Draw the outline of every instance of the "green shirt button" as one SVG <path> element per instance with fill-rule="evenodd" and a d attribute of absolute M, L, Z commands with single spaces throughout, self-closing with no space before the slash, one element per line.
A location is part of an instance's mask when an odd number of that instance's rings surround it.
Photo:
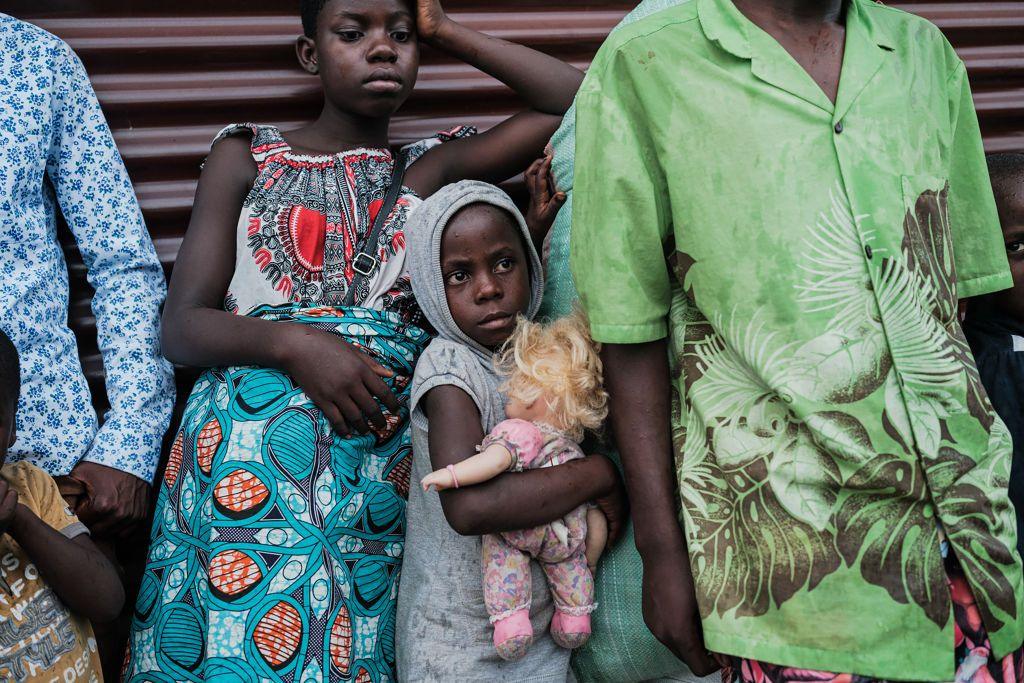
<path fill-rule="evenodd" d="M 834 129 L 836 134 L 840 134 L 843 132 L 844 128 L 842 121 L 836 123 Z"/>

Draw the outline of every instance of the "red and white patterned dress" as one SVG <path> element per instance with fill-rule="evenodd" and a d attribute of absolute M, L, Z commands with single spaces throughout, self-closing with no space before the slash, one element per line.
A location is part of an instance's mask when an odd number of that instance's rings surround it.
<path fill-rule="evenodd" d="M 263 305 L 300 304 L 304 307 L 341 306 L 355 275 L 352 264 L 362 242 L 372 226 L 389 187 L 394 162 L 391 150 L 361 148 L 330 155 L 302 155 L 294 153 L 278 129 L 271 125 L 234 124 L 223 129 L 214 142 L 233 135 L 252 135 L 251 149 L 259 174 L 244 203 L 237 223 L 236 267 L 224 303 L 226 310 L 244 315 Z M 404 226 L 410 212 L 422 200 L 405 186 L 373 250 L 381 264 L 355 295 L 357 306 L 398 313 L 408 322 L 417 323 L 419 316 L 406 271 Z M 459 127 L 405 147 L 408 166 L 430 148 L 445 141 L 474 133 L 472 128 Z"/>

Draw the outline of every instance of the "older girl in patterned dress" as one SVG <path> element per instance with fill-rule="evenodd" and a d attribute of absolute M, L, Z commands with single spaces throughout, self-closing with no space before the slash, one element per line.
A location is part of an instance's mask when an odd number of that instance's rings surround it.
<path fill-rule="evenodd" d="M 191 225 L 180 252 L 164 318 L 164 352 L 175 362 L 210 368 L 193 388 L 160 490 L 148 565 L 137 607 L 125 677 L 131 681 L 386 681 L 393 680 L 395 597 L 404 541 L 405 496 L 408 489 L 407 387 L 416 358 L 428 340 L 407 277 L 403 229 L 409 210 L 444 184 L 466 178 L 500 181 L 526 167 L 543 149 L 582 80 L 580 71 L 539 53 L 476 33 L 446 18 L 437 0 L 302 0 L 304 33 L 296 45 L 300 63 L 321 79 L 326 103 L 316 122 L 291 132 L 250 124 L 227 127 L 217 139 L 200 179 Z M 420 39 L 474 65 L 512 87 L 532 107 L 480 135 L 459 128 L 405 149 L 406 181 L 374 244 L 365 244 L 389 188 L 395 159 L 387 141 L 390 118 L 414 88 Z"/>

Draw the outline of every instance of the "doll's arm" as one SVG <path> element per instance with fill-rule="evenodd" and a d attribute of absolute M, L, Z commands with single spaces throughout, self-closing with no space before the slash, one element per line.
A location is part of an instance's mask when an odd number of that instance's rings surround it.
<path fill-rule="evenodd" d="M 422 479 L 421 484 L 425 491 L 432 487 L 438 491 L 486 482 L 509 470 L 513 462 L 513 456 L 509 449 L 500 443 L 493 443 L 481 452 L 462 461 L 442 469 L 436 470 Z"/>
<path fill-rule="evenodd" d="M 602 511 L 595 506 L 587 509 L 587 531 L 585 541 L 585 552 L 588 566 L 592 573 L 596 572 L 597 563 L 606 548 L 608 536 L 608 523 Z"/>

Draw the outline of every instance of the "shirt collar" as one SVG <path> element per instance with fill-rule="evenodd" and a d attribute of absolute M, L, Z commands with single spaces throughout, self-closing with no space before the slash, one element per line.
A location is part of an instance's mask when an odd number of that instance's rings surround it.
<path fill-rule="evenodd" d="M 724 50 L 742 59 L 751 59 L 752 55 L 748 33 L 751 28 L 756 28 L 735 6 L 730 0 L 698 0 L 698 17 L 706 37 L 711 41 L 716 43 Z"/>
<path fill-rule="evenodd" d="M 753 74 L 763 80 L 841 118 L 881 66 L 886 54 L 896 49 L 895 42 L 884 25 L 874 20 L 869 9 L 863 6 L 868 0 L 850 0 L 846 20 L 847 31 L 843 70 L 836 105 L 832 104 L 803 68 L 770 36 L 743 15 L 730 0 L 698 0 L 698 18 L 706 37 L 726 51 L 741 59 L 750 60 Z"/>

